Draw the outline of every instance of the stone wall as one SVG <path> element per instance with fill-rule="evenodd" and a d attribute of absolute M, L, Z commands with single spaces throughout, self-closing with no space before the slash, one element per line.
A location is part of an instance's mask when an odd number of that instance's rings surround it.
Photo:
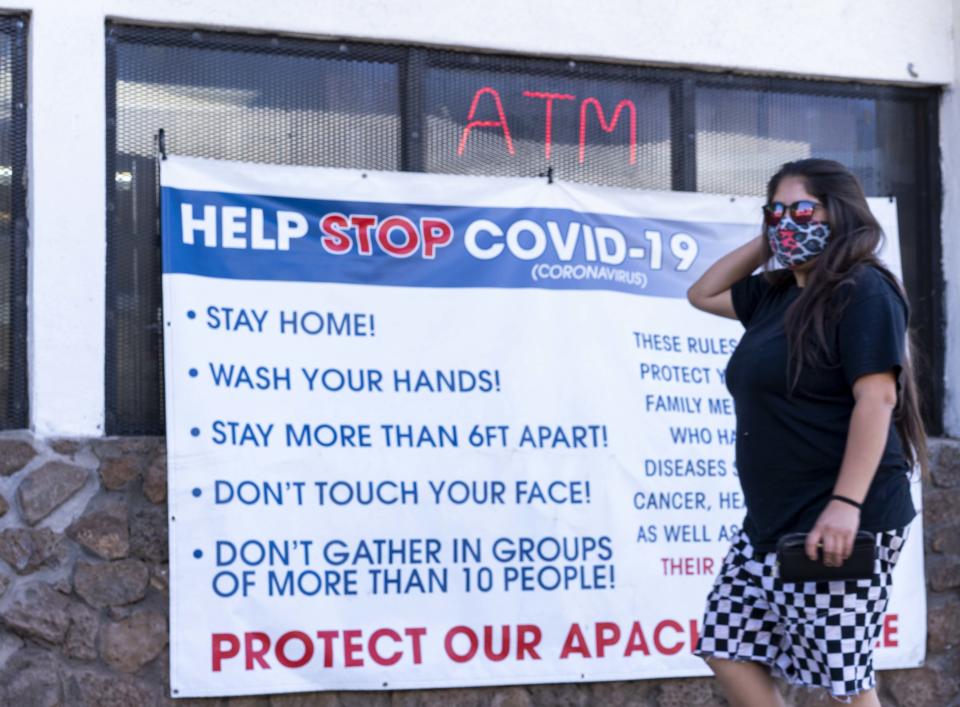
<path fill-rule="evenodd" d="M 169 697 L 167 645 L 168 566 L 165 455 L 162 438 L 137 438 L 78 440 L 40 440 L 24 432 L 0 433 L 0 704 L 21 707 L 56 705 L 243 705 L 404 706 L 427 705 L 525 707 L 532 705 L 682 707 L 726 705 L 712 680 L 694 679 L 468 689 L 354 693 L 319 693 L 269 697 L 171 701 Z M 960 441 L 933 441 L 933 471 L 924 488 L 929 633 L 926 667 L 880 673 L 882 703 L 889 707 L 960 707 Z M 821 693 L 784 689 L 793 707 L 832 704 Z"/>

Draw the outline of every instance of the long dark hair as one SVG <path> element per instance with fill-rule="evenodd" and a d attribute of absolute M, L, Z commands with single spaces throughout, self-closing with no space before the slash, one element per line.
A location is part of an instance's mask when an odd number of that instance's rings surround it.
<path fill-rule="evenodd" d="M 877 258 L 876 253 L 883 237 L 882 229 L 869 209 L 863 189 L 855 176 L 839 162 L 822 159 L 805 159 L 784 164 L 767 185 L 767 201 L 771 201 L 782 179 L 793 176 L 802 179 L 808 192 L 822 203 L 829 216 L 831 235 L 825 248 L 813 262 L 800 295 L 789 307 L 784 318 L 790 354 L 791 389 L 796 386 L 803 366 L 832 365 L 828 338 L 829 324 L 839 320 L 848 299 L 838 296 L 839 287 L 853 283 L 854 272 L 860 267 L 871 266 L 877 269 L 907 304 L 906 294 L 898 280 Z M 901 368 L 900 387 L 894 418 L 906 457 L 911 466 L 919 463 L 923 472 L 927 470 L 926 442 L 914 372 L 916 357 L 909 329 Z M 794 276 L 789 270 L 767 271 L 767 277 L 776 286 L 784 287 L 792 283 Z"/>

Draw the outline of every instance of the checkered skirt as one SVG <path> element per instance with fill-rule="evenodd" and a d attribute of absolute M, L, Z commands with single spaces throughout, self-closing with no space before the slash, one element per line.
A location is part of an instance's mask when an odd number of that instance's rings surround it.
<path fill-rule="evenodd" d="M 743 530 L 736 535 L 708 598 L 700 637 L 694 654 L 701 656 L 763 663 L 790 683 L 825 688 L 835 697 L 848 697 L 874 687 L 873 650 L 881 629 L 881 621 L 889 600 L 892 572 L 907 537 L 909 527 L 876 533 L 878 550 L 873 579 L 820 582 L 782 582 L 778 576 L 775 553 L 756 552 Z"/>

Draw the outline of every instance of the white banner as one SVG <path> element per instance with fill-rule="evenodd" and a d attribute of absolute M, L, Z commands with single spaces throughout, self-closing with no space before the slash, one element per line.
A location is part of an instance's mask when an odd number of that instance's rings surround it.
<path fill-rule="evenodd" d="M 172 157 L 162 163 L 164 329 L 171 558 L 171 689 L 179 697 L 343 689 L 387 689 L 690 676 L 710 673 L 692 652 L 706 595 L 744 511 L 734 467 L 735 418 L 724 380 L 725 363 L 743 331 L 739 323 L 696 312 L 683 297 L 687 288 L 715 258 L 758 233 L 760 199 L 685 193 L 643 192 L 532 180 L 353 171 L 231 163 Z M 902 558 L 876 656 L 879 668 L 917 666 L 923 660 L 926 620 L 919 517 Z M 885 259 L 899 272 L 895 203 L 870 200 L 889 238 Z"/>

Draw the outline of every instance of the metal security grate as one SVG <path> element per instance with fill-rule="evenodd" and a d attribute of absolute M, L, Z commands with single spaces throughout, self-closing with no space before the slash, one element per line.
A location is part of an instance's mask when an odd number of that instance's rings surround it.
<path fill-rule="evenodd" d="M 443 173 L 537 177 L 549 171 L 555 179 L 631 188 L 762 194 L 767 178 L 785 161 L 810 156 L 835 158 L 855 170 L 870 195 L 894 195 L 899 199 L 901 243 L 906 283 L 928 363 L 922 379 L 931 433 L 941 430 L 943 347 L 939 260 L 939 177 L 937 153 L 936 91 L 716 74 L 357 43 L 315 41 L 263 35 L 197 32 L 110 24 L 107 31 L 108 141 L 107 434 L 159 434 L 163 432 L 159 241 L 154 139 L 164 127 L 168 151 L 178 154 L 275 163 Z"/>
<path fill-rule="evenodd" d="M 26 287 L 27 267 L 26 254 L 27 248 L 26 199 L 25 189 L 26 131 L 27 29 L 25 16 L 0 14 L 0 429 L 22 428 L 28 426 L 28 400 L 26 351 L 27 333 Z"/>

